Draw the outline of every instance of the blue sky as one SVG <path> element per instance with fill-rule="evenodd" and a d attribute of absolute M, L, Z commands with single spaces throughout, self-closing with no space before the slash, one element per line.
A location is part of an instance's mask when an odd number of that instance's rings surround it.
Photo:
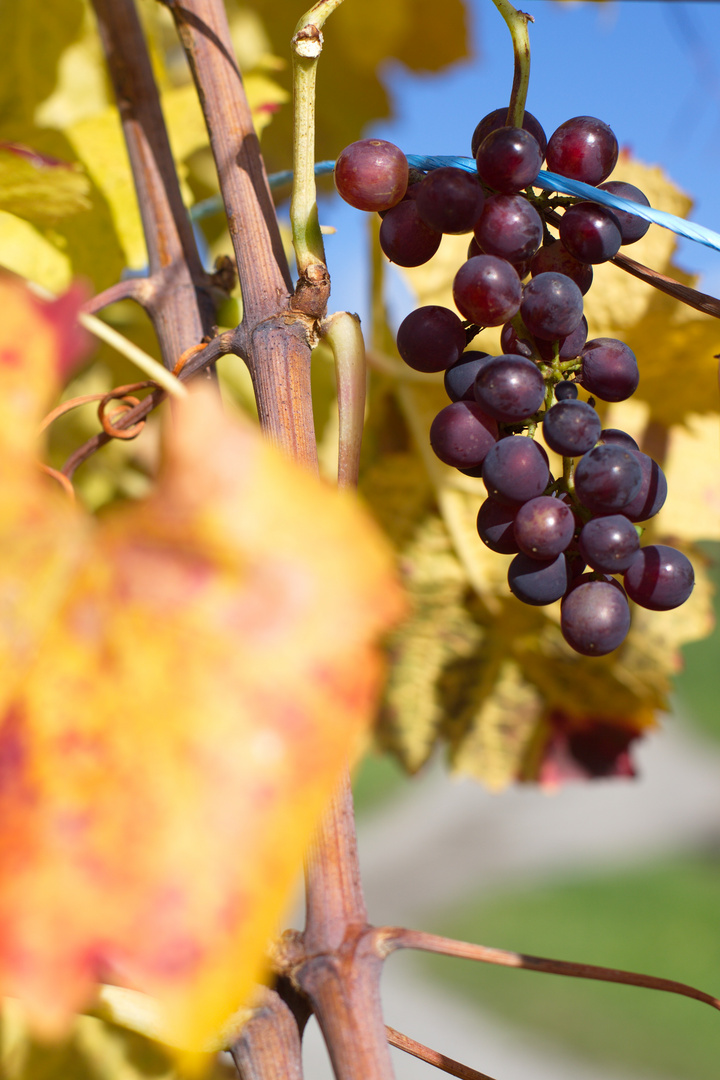
<path fill-rule="evenodd" d="M 611 125 L 620 142 L 646 163 L 661 164 L 674 181 L 695 200 L 693 219 L 720 232 L 720 3 L 712 0 L 612 0 L 606 3 L 559 3 L 552 0 L 525 0 L 519 5 L 536 18 L 530 29 L 532 61 L 528 107 L 540 120 L 549 136 L 562 121 L 576 115 L 595 115 Z M 512 51 L 507 27 L 490 0 L 470 0 L 471 31 L 476 56 L 440 75 L 416 75 L 397 63 L 387 64 L 384 76 L 394 102 L 395 118 L 366 132 L 394 141 L 407 153 L 468 155 L 471 134 L 479 118 L 508 101 L 512 78 Z M 365 238 L 361 213 L 341 205 L 323 204 L 320 219 L 336 226 L 340 233 L 327 244 L 333 284 L 332 308 L 366 311 L 360 286 Z M 720 253 L 682 240 L 678 260 L 685 269 L 701 274 L 701 289 L 720 296 Z"/>

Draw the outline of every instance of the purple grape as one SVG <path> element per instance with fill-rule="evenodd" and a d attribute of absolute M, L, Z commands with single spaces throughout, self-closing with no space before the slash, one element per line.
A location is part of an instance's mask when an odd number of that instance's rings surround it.
<path fill-rule="evenodd" d="M 516 423 L 533 415 L 542 405 L 545 393 L 544 381 L 539 369 L 532 361 L 520 355 L 508 354 L 494 358 L 480 368 L 474 384 L 475 399 L 483 410 L 496 419 L 506 423 Z"/>
<path fill-rule="evenodd" d="M 484 254 L 478 243 L 474 236 L 473 236 L 468 245 L 467 258 L 468 260 L 474 257 L 479 256 Z"/>
<path fill-rule="evenodd" d="M 489 187 L 503 193 L 511 193 L 518 192 L 532 184 L 538 175 L 543 161 L 543 155 L 537 141 L 531 133 L 524 128 L 502 127 L 494 130 L 485 137 L 480 145 L 476 155 L 477 170 L 481 180 Z"/>
<path fill-rule="evenodd" d="M 653 459 L 638 450 L 630 450 L 640 465 L 642 474 L 641 487 L 636 496 L 621 509 L 621 513 L 633 522 L 640 522 L 648 520 L 657 514 L 664 504 L 667 496 L 667 482 L 663 471 Z"/>
<path fill-rule="evenodd" d="M 555 399 L 559 402 L 571 400 L 576 400 L 578 396 L 578 389 L 574 382 L 563 381 L 557 384 L 554 389 Z"/>
<path fill-rule="evenodd" d="M 357 209 L 368 211 L 379 211 L 386 210 L 400 202 L 407 190 L 409 170 L 406 157 L 398 147 L 387 141 L 376 139 L 366 139 L 351 144 L 340 153 L 335 164 L 334 176 L 336 188 L 343 199 Z"/>
<path fill-rule="evenodd" d="M 570 359 L 579 356 L 587 340 L 588 324 L 584 315 L 576 329 L 564 338 L 559 339 L 558 357 L 562 360 Z M 539 354 L 546 362 L 551 362 L 554 358 L 554 342 L 537 339 L 535 343 Z"/>
<path fill-rule="evenodd" d="M 640 549 L 635 555 L 624 575 L 625 589 L 632 600 L 641 606 L 654 611 L 663 611 L 673 609 L 684 603 L 690 595 L 694 586 L 694 574 L 692 565 L 686 556 L 676 549 L 665 545 L 649 545 Z"/>
<path fill-rule="evenodd" d="M 569 252 L 580 261 L 592 264 L 597 264 L 608 261 L 617 253 L 621 245 L 622 236 L 619 222 L 613 212 L 607 208 L 591 202 L 581 202 L 567 208 L 559 225 L 560 239 Z"/>
<path fill-rule="evenodd" d="M 513 317 L 519 309 L 522 296 L 522 284 L 514 267 L 508 261 L 489 255 L 481 255 L 468 260 L 459 268 L 453 283 L 453 295 L 456 306 L 465 318 L 481 326 L 491 326 L 500 325 Z"/>
<path fill-rule="evenodd" d="M 575 517 L 570 507 L 555 497 L 542 495 L 523 504 L 517 512 L 514 528 L 515 536 L 520 550 L 533 559 L 547 560 L 553 559 L 567 548 L 573 538 L 575 527 Z"/>
<path fill-rule="evenodd" d="M 609 338 L 599 338 L 588 341 L 582 351 L 582 368 L 577 378 L 588 392 L 607 402 L 619 402 L 629 399 L 637 388 L 639 381 L 639 370 L 634 353 L 621 341 Z"/>
<path fill-rule="evenodd" d="M 438 232 L 449 234 L 459 234 L 470 232 L 483 211 L 485 196 L 476 176 L 464 170 L 447 166 L 430 171 L 419 184 L 416 198 L 418 212 L 427 225 Z"/>
<path fill-rule="evenodd" d="M 592 117 L 581 116 L 567 120 L 557 128 L 549 140 L 546 153 L 547 169 L 563 176 L 596 186 L 606 179 L 614 169 L 618 155 L 617 139 L 609 126 L 602 121 Z"/>
<path fill-rule="evenodd" d="M 634 454 L 614 445 L 600 444 L 582 456 L 575 469 L 574 479 L 576 496 L 582 504 L 593 513 L 601 515 L 622 512 L 639 493 L 642 483 L 642 469 Z"/>
<path fill-rule="evenodd" d="M 578 653 L 588 656 L 600 656 L 608 654 L 620 645 L 626 637 L 630 627 L 630 614 L 628 602 L 622 589 L 614 582 L 598 580 L 588 580 L 574 586 L 564 599 L 561 608 L 561 631 L 568 644 Z"/>
<path fill-rule="evenodd" d="M 513 527 L 517 509 L 503 504 L 492 498 L 488 498 L 481 504 L 477 517 L 477 528 L 479 536 L 485 545 L 495 552 L 502 554 L 516 554 L 519 550 Z"/>
<path fill-rule="evenodd" d="M 569 253 L 560 240 L 555 240 L 540 248 L 531 259 L 530 266 L 531 275 L 536 276 L 541 273 L 555 271 L 571 278 L 578 286 L 583 296 L 587 293 L 593 281 L 593 269 L 589 264 L 578 261 Z"/>
<path fill-rule="evenodd" d="M 543 435 L 547 444 L 551 449 L 565 457 L 573 457 L 585 454 L 595 446 L 599 439 L 602 425 L 597 412 L 587 403 L 577 400 L 565 400 L 553 405 L 546 413 L 543 422 Z"/>
<path fill-rule="evenodd" d="M 643 237 L 647 232 L 651 223 L 626 211 L 612 209 L 620 225 L 622 236 L 622 245 L 634 243 Z M 649 201 L 642 191 L 633 185 L 622 181 L 610 181 L 598 185 L 599 189 L 645 206 L 650 206 Z"/>
<path fill-rule="evenodd" d="M 482 213 L 474 226 L 474 235 L 479 245 L 485 253 L 503 258 L 514 264 L 528 260 L 538 248 L 542 240 L 543 232 L 542 220 L 536 210 L 526 199 L 519 195 L 498 194 L 487 199 Z"/>
<path fill-rule="evenodd" d="M 609 574 L 618 573 L 626 570 L 640 546 L 638 534 L 634 526 L 626 516 L 618 514 L 590 519 L 583 527 L 579 536 L 579 550 L 585 560 L 594 570 Z"/>
<path fill-rule="evenodd" d="M 540 447 L 530 438 L 523 436 L 512 436 L 500 440 L 490 450 L 484 461 L 482 477 L 489 495 L 506 504 L 515 505 L 521 504 L 544 493 L 550 477 L 546 456 Z"/>
<path fill-rule="evenodd" d="M 465 329 L 457 314 L 449 309 L 438 305 L 426 305 L 411 312 L 401 323 L 397 335 L 397 347 L 401 357 L 413 369 L 428 373 L 443 370 L 456 362 L 463 352 L 466 342 Z"/>
<path fill-rule="evenodd" d="M 562 598 L 569 586 L 570 580 L 567 561 L 562 553 L 552 559 L 544 560 L 533 558 L 521 552 L 512 561 L 508 570 L 508 583 L 512 593 L 525 604 L 539 606 L 550 604 Z"/>
<path fill-rule="evenodd" d="M 489 450 L 495 445 L 499 435 L 497 425 L 494 419 L 484 413 L 475 402 L 459 401 L 450 404 L 441 410 L 433 420 L 430 430 L 430 444 L 437 457 L 446 464 L 460 468 L 475 468 L 482 465 Z"/>
<path fill-rule="evenodd" d="M 504 354 L 514 354 L 532 358 L 535 352 L 535 344 L 532 340 L 531 336 L 528 331 L 525 338 L 521 338 L 512 322 L 508 322 L 502 328 L 500 342 Z"/>
<path fill-rule="evenodd" d="M 500 128 L 507 126 L 508 108 L 499 108 L 488 114 L 478 123 L 472 137 L 471 147 L 472 157 L 476 158 L 480 145 L 491 132 Z M 540 148 L 541 154 L 544 156 L 547 145 L 547 138 L 541 125 L 534 115 L 525 111 L 523 119 L 523 129 L 531 133 L 536 140 Z"/>
<path fill-rule="evenodd" d="M 460 356 L 458 360 L 446 370 L 444 378 L 445 390 L 452 401 L 466 400 L 475 402 L 474 389 L 474 381 L 481 367 L 494 358 L 489 354 L 480 351 L 468 350 Z"/>
<path fill-rule="evenodd" d="M 547 272 L 535 276 L 525 285 L 520 309 L 523 320 L 528 329 L 536 337 L 548 340 L 563 338 L 572 333 L 580 323 L 583 315 L 582 295 L 577 285 L 565 275 L 555 272 Z"/>
<path fill-rule="evenodd" d="M 379 235 L 380 245 L 384 253 L 391 262 L 404 267 L 412 267 L 424 264 L 435 254 L 441 242 L 442 234 L 430 228 L 419 215 L 416 200 L 405 200 L 388 210 L 381 223 Z"/>
<path fill-rule="evenodd" d="M 619 446 L 627 450 L 639 450 L 638 444 L 629 434 L 619 429 L 608 428 L 601 431 L 600 441 L 605 444 Z"/>

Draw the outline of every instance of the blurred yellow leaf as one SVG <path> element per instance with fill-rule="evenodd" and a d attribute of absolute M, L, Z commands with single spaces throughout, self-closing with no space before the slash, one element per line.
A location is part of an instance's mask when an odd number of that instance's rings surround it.
<path fill-rule="evenodd" d="M 89 208 L 91 204 L 88 198 L 89 182 L 80 170 L 61 162 L 44 160 L 27 148 L 13 144 L 0 145 L 0 209 L 35 223 L 50 224 L 61 218 Z"/>
<path fill-rule="evenodd" d="M 225 416 L 214 390 L 203 386 L 177 407 L 166 432 L 164 460 L 156 489 L 146 500 L 117 509 L 95 525 L 33 469 L 34 426 L 70 355 L 68 311 L 34 302 L 15 280 L 0 282 L 1 477 L 3 485 L 0 652 L 0 764 L 7 778 L 0 792 L 0 916 L 5 932 L 0 951 L 0 990 L 23 1000 L 34 1028 L 53 1034 L 66 1030 L 73 1013 L 88 1004 L 101 970 L 159 999 L 167 1039 L 198 1049 L 242 1003 L 264 971 L 264 955 L 300 869 L 303 852 L 346 758 L 357 755 L 371 719 L 382 668 L 373 638 L 399 616 L 402 601 L 382 539 L 352 498 L 331 489 L 289 462 L 261 438 L 255 427 Z"/>
<path fill-rule="evenodd" d="M 720 540 L 720 417 L 716 412 L 700 416 L 691 414 L 687 417 L 685 426 L 674 426 L 670 431 L 668 453 L 664 468 L 668 483 L 668 500 L 661 513 L 662 532 L 689 541 L 707 539 Z M 697 512 L 702 507 L 702 513 Z"/>
<path fill-rule="evenodd" d="M 430 0 L 394 0 L 391 5 L 378 0 L 366 0 L 361 4 L 345 3 L 332 13 L 323 30 L 325 44 L 318 71 L 316 159 L 335 158 L 344 146 L 360 137 L 366 124 L 389 115 L 390 107 L 388 96 L 377 74 L 379 65 L 395 57 L 413 70 L 437 70 L 467 56 L 469 51 L 466 8 L 461 0 L 449 0 L 443 6 L 441 19 Z M 262 17 L 275 56 L 290 58 L 290 42 L 303 8 L 294 0 L 254 0 L 248 7 Z M 291 154 L 290 110 L 282 110 L 264 136 L 263 148 L 269 159 L 269 171 L 290 166 Z M 291 89 L 288 70 L 281 80 L 286 89 Z"/>

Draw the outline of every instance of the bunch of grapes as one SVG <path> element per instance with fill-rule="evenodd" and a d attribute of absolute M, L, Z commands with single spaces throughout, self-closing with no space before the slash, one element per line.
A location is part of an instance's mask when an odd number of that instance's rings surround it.
<path fill-rule="evenodd" d="M 525 112 L 522 129 L 506 126 L 507 110 L 499 109 L 480 120 L 471 141 L 476 173 L 448 165 L 423 173 L 410 169 L 405 155 L 394 145 L 376 138 L 353 143 L 340 154 L 335 167 L 336 190 L 352 206 L 381 214 L 380 243 L 388 259 L 404 267 L 421 265 L 434 255 L 444 234 L 472 233 L 467 258 L 454 277 L 453 296 L 458 313 L 438 305 L 421 306 L 404 319 L 397 333 L 398 352 L 418 372 L 442 372 L 450 403 L 435 417 L 430 432 L 431 448 L 442 461 L 468 475 L 482 477 L 488 494 L 476 518 L 480 539 L 495 552 L 514 555 L 508 571 L 509 590 L 524 603 L 541 606 L 561 600 L 561 629 L 567 643 L 579 653 L 595 657 L 611 652 L 623 642 L 631 625 L 628 599 L 651 610 L 670 610 L 686 601 L 695 581 L 686 555 L 666 545 L 640 545 L 640 525 L 659 512 L 668 491 L 662 470 L 625 431 L 603 428 L 593 401 L 619 402 L 631 397 L 639 382 L 638 367 L 634 353 L 618 339 L 588 339 L 582 299 L 592 284 L 594 265 L 611 259 L 623 245 L 638 241 L 650 226 L 638 217 L 585 200 L 538 195 L 531 188 L 544 160 L 551 171 L 648 206 L 646 196 L 633 185 L 607 180 L 619 157 L 616 137 L 605 122 L 586 116 L 564 122 L 548 140 L 536 118 Z M 481 328 L 502 325 L 500 356 L 466 348 Z M 541 426 L 545 443 L 564 459 L 562 476 L 551 476 L 547 452 L 533 437 Z M 578 386 L 591 396 L 587 402 L 578 397 Z"/>

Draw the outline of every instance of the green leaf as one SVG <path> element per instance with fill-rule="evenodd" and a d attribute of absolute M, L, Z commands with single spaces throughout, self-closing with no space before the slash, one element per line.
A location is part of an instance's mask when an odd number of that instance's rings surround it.
<path fill-rule="evenodd" d="M 75 167 L 62 162 L 51 162 L 34 154 L 23 147 L 0 148 L 0 209 L 14 214 L 36 224 L 52 224 L 62 218 L 90 208 L 91 204 L 88 194 L 90 186 L 87 177 Z"/>

